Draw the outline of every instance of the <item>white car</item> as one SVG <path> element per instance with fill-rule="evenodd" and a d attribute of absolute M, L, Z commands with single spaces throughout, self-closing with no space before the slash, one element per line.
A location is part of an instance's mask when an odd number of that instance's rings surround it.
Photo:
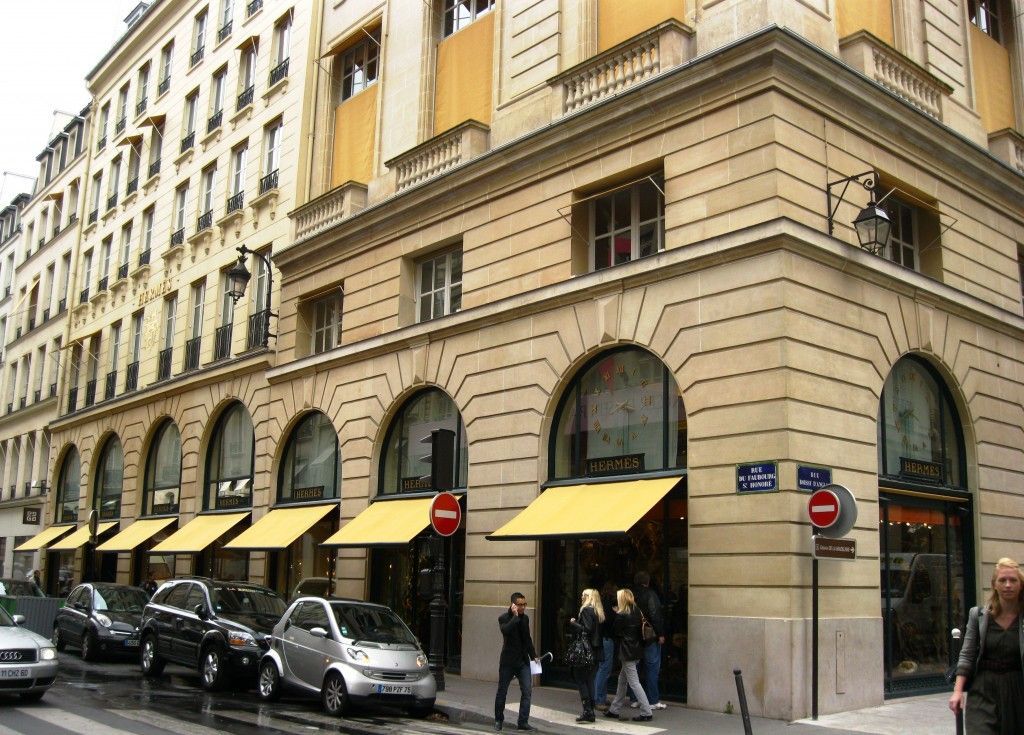
<path fill-rule="evenodd" d="M 58 667 L 56 650 L 50 640 L 20 626 L 26 620 L 20 615 L 11 616 L 5 609 L 0 608 L 0 693 L 20 695 L 23 700 L 34 701 L 40 699 L 55 679 Z"/>
<path fill-rule="evenodd" d="M 292 602 L 273 631 L 269 650 L 261 657 L 258 684 L 259 697 L 268 701 L 277 699 L 283 687 L 320 697 L 324 711 L 333 716 L 342 716 L 350 704 L 379 703 L 403 707 L 418 717 L 433 711 L 436 695 L 436 685 L 418 641 L 402 620 L 387 606 L 359 601 L 333 598 L 303 597 Z"/>

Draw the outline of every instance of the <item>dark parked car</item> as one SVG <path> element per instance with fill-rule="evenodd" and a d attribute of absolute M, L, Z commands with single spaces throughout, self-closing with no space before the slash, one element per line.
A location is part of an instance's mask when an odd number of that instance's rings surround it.
<path fill-rule="evenodd" d="M 80 648 L 82 659 L 89 661 L 94 660 L 102 654 L 117 655 L 137 655 L 139 644 L 139 632 L 143 610 L 149 598 L 141 588 L 110 583 L 84 583 L 75 588 L 68 597 L 64 607 L 57 611 L 51 640 L 59 651 L 69 645 Z"/>
<path fill-rule="evenodd" d="M 159 676 L 168 660 L 199 670 L 203 688 L 209 690 L 220 689 L 230 678 L 255 685 L 259 657 L 269 648 L 268 638 L 285 609 L 285 603 L 277 593 L 259 585 L 194 577 L 167 581 L 159 588 L 145 608 L 142 621 L 140 661 L 143 673 L 148 676 Z"/>

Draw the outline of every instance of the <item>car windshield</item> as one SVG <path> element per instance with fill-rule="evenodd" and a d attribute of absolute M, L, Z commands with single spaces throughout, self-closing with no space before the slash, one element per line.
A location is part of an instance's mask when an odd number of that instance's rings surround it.
<path fill-rule="evenodd" d="M 99 612 L 103 611 L 137 613 L 141 613 L 149 599 L 144 590 L 126 587 L 101 587 L 95 588 L 93 599 L 94 603 L 94 609 Z"/>
<path fill-rule="evenodd" d="M 0 627 L 14 627 L 15 625 L 13 620 L 6 610 L 2 607 L 0 607 Z"/>
<path fill-rule="evenodd" d="M 340 602 L 332 602 L 330 606 L 334 614 L 342 636 L 363 642 L 369 642 L 389 644 L 404 644 L 419 646 L 416 638 L 402 620 L 389 608 L 377 607 Z"/>
<path fill-rule="evenodd" d="M 230 585 L 218 585 L 214 587 L 212 599 L 215 610 L 218 614 L 252 614 L 270 616 L 278 618 L 282 615 L 286 607 L 282 598 L 272 591 L 253 587 L 245 587 Z"/>

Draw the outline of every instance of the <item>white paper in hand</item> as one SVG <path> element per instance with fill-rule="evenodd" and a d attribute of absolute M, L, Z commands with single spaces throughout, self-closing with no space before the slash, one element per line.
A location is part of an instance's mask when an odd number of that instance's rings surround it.
<path fill-rule="evenodd" d="M 542 665 L 539 661 L 535 661 L 531 660 L 530 665 L 530 671 L 532 676 L 537 676 L 542 674 Z"/>

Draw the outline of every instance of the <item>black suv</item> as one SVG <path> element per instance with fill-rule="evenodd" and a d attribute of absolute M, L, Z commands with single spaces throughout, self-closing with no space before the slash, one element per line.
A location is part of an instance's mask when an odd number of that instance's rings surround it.
<path fill-rule="evenodd" d="M 148 676 L 159 676 L 168 660 L 199 670 L 203 688 L 211 691 L 223 687 L 231 674 L 255 684 L 259 657 L 269 648 L 267 638 L 285 610 L 285 602 L 273 590 L 254 584 L 193 577 L 167 581 L 159 588 L 145 608 L 142 616 L 140 656 L 142 672 Z"/>

